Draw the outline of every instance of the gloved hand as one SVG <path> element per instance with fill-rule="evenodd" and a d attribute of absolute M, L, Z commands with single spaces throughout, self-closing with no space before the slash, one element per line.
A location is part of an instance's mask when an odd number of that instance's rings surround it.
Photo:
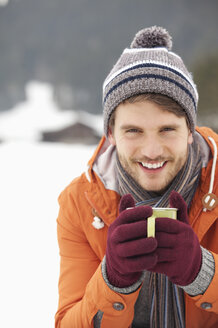
<path fill-rule="evenodd" d="M 155 252 L 157 258 L 156 265 L 152 267 L 150 271 L 166 274 L 172 282 L 178 285 L 185 286 L 193 282 L 200 270 L 202 259 L 202 254 L 198 238 L 197 236 L 189 224 L 186 202 L 184 200 L 177 192 L 173 191 L 170 196 L 170 206 L 173 207 L 178 208 L 177 220 L 173 220 L 169 218 L 157 218 L 155 224 L 155 236 L 158 246 Z"/>
<path fill-rule="evenodd" d="M 130 194 L 127 194 L 122 197 L 120 202 L 119 215 L 115 221 L 109 227 L 108 232 L 106 254 L 106 267 L 108 280 L 113 286 L 120 287 L 126 287 L 131 285 L 138 280 L 141 274 L 144 269 L 153 267 L 156 263 L 156 256 L 152 256 L 157 246 L 157 242 L 155 238 L 146 238 L 147 234 L 147 225 L 146 218 L 152 215 L 152 208 L 149 206 L 143 206 L 135 207 L 134 200 Z"/>
<path fill-rule="evenodd" d="M 178 193 L 174 191 L 170 196 L 170 206 L 178 209 L 177 220 L 166 218 L 157 218 L 155 224 L 155 238 L 147 238 L 147 218 L 152 215 L 152 208 L 148 206 L 144 206 L 134 207 L 134 201 L 131 195 L 126 195 L 122 197 L 120 205 L 120 213 L 117 219 L 110 226 L 108 232 L 106 255 L 106 266 L 108 278 L 111 284 L 118 287 L 125 287 L 129 286 L 138 280 L 143 270 L 147 270 L 167 275 L 173 283 L 183 286 L 187 285 L 195 279 L 200 269 L 202 260 L 202 254 L 198 238 L 189 224 L 186 203 Z"/>

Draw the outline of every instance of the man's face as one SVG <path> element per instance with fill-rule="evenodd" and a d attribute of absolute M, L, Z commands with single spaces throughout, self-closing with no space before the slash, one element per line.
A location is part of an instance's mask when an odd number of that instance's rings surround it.
<path fill-rule="evenodd" d="M 191 144 L 193 140 L 192 135 L 187 126 L 185 118 L 176 116 L 175 114 L 162 109 L 155 103 L 147 101 L 121 104 L 116 109 L 114 130 L 109 132 L 109 139 L 112 144 L 116 146 L 119 159 L 123 167 L 138 184 L 146 190 L 160 192 L 165 190 L 183 166 L 187 159 L 188 149 L 188 144 Z"/>

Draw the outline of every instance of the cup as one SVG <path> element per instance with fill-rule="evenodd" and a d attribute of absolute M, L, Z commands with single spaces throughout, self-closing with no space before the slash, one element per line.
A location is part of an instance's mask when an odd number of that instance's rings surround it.
<path fill-rule="evenodd" d="M 155 219 L 158 218 L 166 218 L 177 219 L 177 208 L 160 208 L 156 207 L 158 208 L 151 208 L 153 209 L 153 213 L 152 216 L 147 218 L 147 237 L 155 237 Z"/>

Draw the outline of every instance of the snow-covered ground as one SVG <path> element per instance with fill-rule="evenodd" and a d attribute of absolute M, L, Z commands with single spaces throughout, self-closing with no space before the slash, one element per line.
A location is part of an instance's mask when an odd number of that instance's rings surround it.
<path fill-rule="evenodd" d="M 60 192 L 71 180 L 85 170 L 87 161 L 94 151 L 95 146 L 72 145 L 41 143 L 33 138 L 37 130 L 35 125 L 35 132 L 21 137 L 5 138 L 6 141 L 0 144 L 0 216 L 1 223 L 0 234 L 1 267 L 0 272 L 1 327 L 8 328 L 16 327 L 29 328 L 47 328 L 54 327 L 54 316 L 57 309 L 58 292 L 59 259 L 56 232 L 56 219 L 58 212 L 58 204 L 57 199 Z M 20 132 L 30 118 L 28 111 L 34 110 L 26 107 L 27 115 L 23 114 L 22 119 L 18 120 Z M 8 120 L 8 130 L 12 130 L 10 124 L 13 120 Z M 7 132 L 6 120 L 4 117 L 4 128 Z M 20 112 L 25 109 L 19 108 Z"/>

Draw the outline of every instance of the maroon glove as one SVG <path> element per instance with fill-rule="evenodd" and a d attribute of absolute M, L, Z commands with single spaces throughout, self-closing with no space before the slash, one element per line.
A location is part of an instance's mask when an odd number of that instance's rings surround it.
<path fill-rule="evenodd" d="M 129 194 L 123 196 L 120 203 L 119 216 L 110 226 L 108 232 L 106 254 L 106 267 L 108 279 L 113 286 L 122 287 L 126 287 L 131 285 L 138 280 L 142 272 L 146 268 L 150 268 L 154 266 L 156 262 L 156 258 L 153 254 L 157 246 L 157 242 L 155 238 L 146 238 L 147 230 L 146 218 L 152 215 L 152 208 L 149 206 L 142 206 L 136 207 L 132 196 Z"/>
<path fill-rule="evenodd" d="M 177 220 L 173 220 L 169 218 L 157 218 L 155 224 L 155 236 L 158 246 L 155 252 L 157 257 L 157 263 L 150 271 L 166 274 L 172 282 L 178 285 L 184 286 L 190 284 L 196 277 L 200 270 L 202 259 L 202 254 L 198 238 L 197 236 L 189 224 L 186 202 L 184 200 L 177 192 L 173 191 L 170 196 L 170 206 L 173 207 L 178 208 Z"/>

